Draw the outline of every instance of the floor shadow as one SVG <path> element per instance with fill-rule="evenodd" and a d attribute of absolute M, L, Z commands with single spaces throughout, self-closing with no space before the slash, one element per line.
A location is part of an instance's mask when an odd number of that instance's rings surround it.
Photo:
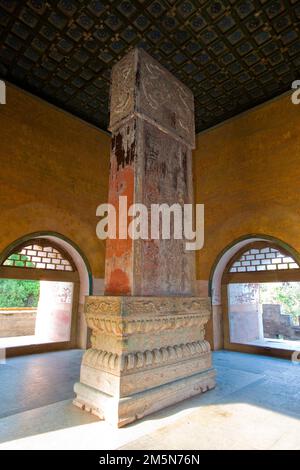
<path fill-rule="evenodd" d="M 70 400 L 73 396 L 73 384 L 78 380 L 82 351 L 72 350 L 27 356 L 9 359 L 6 365 L 0 365 L 0 443 L 72 427 L 89 425 L 100 421 L 97 418 L 75 407 Z M 289 360 L 225 351 L 213 352 L 213 360 L 217 375 L 217 385 L 215 389 L 168 407 L 126 427 L 126 429 L 141 428 L 144 424 L 157 421 L 158 426 L 163 425 L 169 417 L 176 419 L 181 415 L 202 407 L 232 403 L 245 403 L 300 419 L 300 363 L 294 364 Z"/>

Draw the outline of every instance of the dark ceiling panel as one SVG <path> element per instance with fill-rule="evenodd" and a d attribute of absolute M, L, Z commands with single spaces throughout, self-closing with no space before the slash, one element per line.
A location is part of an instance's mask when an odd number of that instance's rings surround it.
<path fill-rule="evenodd" d="M 32 0 L 24 1 L 0 0 L 0 76 L 103 129 L 107 129 L 108 115 L 109 82 L 111 67 L 133 46 L 143 47 L 189 87 L 195 95 L 197 131 L 205 129 L 290 89 L 292 80 L 299 79 L 300 65 L 300 39 L 299 35 L 300 1 L 294 0 L 287 1 L 221 0 L 210 1 L 196 0 L 179 1 L 169 0 L 104 1 L 60 0 L 56 1 Z"/>

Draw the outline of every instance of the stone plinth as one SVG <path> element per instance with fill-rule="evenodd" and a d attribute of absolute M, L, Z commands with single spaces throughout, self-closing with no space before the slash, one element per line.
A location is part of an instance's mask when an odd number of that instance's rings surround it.
<path fill-rule="evenodd" d="M 191 152 L 195 142 L 193 94 L 186 87 L 144 51 L 136 49 L 129 52 L 112 70 L 110 128 L 112 136 L 108 201 L 116 211 L 118 222 L 118 237 L 106 240 L 105 296 L 87 298 L 85 314 L 88 326 L 92 329 L 92 347 L 84 355 L 81 368 L 80 382 L 75 385 L 76 398 L 75 404 L 120 427 L 152 412 L 214 387 L 215 383 L 215 373 L 211 366 L 210 345 L 204 340 L 205 326 L 210 315 L 210 300 L 195 297 L 195 252 L 186 250 L 186 240 L 174 235 L 170 221 L 171 237 L 163 240 L 161 226 L 157 238 L 151 236 L 135 239 L 128 237 L 127 233 L 130 217 L 120 216 L 120 198 L 126 199 L 128 208 L 132 204 L 143 204 L 149 214 L 152 204 L 171 206 L 176 203 L 181 215 L 184 204 L 193 204 L 192 165 Z"/>
<path fill-rule="evenodd" d="M 105 297 L 88 297 L 86 304 L 86 317 L 88 325 L 92 330 L 92 348 L 85 352 L 81 366 L 80 383 L 75 385 L 76 399 L 74 403 L 118 426 L 122 426 L 162 408 L 215 387 L 215 374 L 212 368 L 209 342 L 204 339 L 205 325 L 210 315 L 209 299 L 202 299 L 195 297 Z"/>

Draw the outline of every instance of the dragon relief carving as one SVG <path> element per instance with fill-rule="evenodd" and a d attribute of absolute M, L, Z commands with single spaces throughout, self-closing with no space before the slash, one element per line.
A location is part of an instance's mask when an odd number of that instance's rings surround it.
<path fill-rule="evenodd" d="M 175 315 L 190 314 L 200 314 L 205 315 L 210 313 L 210 298 L 186 297 L 176 297 L 172 296 L 168 297 L 164 296 L 158 297 L 142 297 L 94 296 L 90 296 L 86 298 L 85 307 L 86 314 L 90 314 L 101 315 L 101 314 L 114 315 L 123 314 L 124 316 L 131 315 L 137 315 L 141 314 L 146 315 L 161 315 L 171 314 Z"/>
<path fill-rule="evenodd" d="M 100 296 L 98 297 L 88 297 L 85 306 L 85 315 L 88 326 L 92 329 L 94 335 L 103 334 L 111 334 L 120 337 L 137 333 L 145 333 L 158 332 L 183 328 L 194 327 L 203 328 L 210 315 L 209 299 L 188 298 L 180 297 L 162 297 L 158 298 L 148 297 L 120 297 Z"/>
<path fill-rule="evenodd" d="M 182 83 L 169 74 L 169 72 L 156 63 L 151 57 L 147 62 L 142 60 L 141 67 L 141 88 L 143 97 L 140 112 L 144 113 L 159 123 L 175 131 L 189 143 L 193 143 L 194 137 L 194 112 L 193 95 Z"/>
<path fill-rule="evenodd" d="M 144 369 L 148 367 L 153 367 L 175 362 L 182 360 L 207 354 L 210 352 L 210 346 L 208 342 L 204 340 L 195 342 L 165 347 L 158 349 L 148 350 L 141 352 L 119 354 L 96 349 L 89 349 L 84 353 L 82 364 L 89 367 L 97 369 L 102 369 L 111 371 L 130 372 L 139 369 Z"/>
<path fill-rule="evenodd" d="M 111 99 L 110 108 L 111 112 L 110 119 L 110 127 L 129 115 L 134 110 L 134 89 L 135 73 L 136 75 L 134 64 L 134 51 L 128 54 L 112 69 L 111 92 Z"/>
<path fill-rule="evenodd" d="M 106 299 L 102 296 L 98 298 L 94 296 L 90 296 L 86 298 L 85 307 L 85 313 L 90 315 L 91 314 L 110 314 L 115 315 L 121 312 L 121 298 L 113 297 L 107 297 Z"/>
<path fill-rule="evenodd" d="M 182 83 L 173 76 L 149 55 L 141 50 L 132 50 L 112 69 L 110 115 L 110 129 L 112 130 L 121 122 L 132 114 L 137 112 L 142 117 L 147 117 L 154 122 L 184 139 L 190 146 L 194 146 L 194 105 L 192 92 Z"/>
<path fill-rule="evenodd" d="M 133 299 L 124 298 L 124 310 L 128 314 L 160 314 L 164 315 L 169 314 L 177 315 L 188 314 L 198 314 L 205 315 L 210 313 L 209 299 L 201 299 L 193 297 L 169 297 L 148 297 L 140 298 L 136 297 Z"/>

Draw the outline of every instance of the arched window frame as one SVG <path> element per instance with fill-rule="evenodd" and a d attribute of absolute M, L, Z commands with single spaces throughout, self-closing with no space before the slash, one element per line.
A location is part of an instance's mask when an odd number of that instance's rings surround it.
<path fill-rule="evenodd" d="M 234 283 L 261 282 L 283 282 L 300 281 L 300 268 L 288 269 L 282 269 L 259 271 L 230 272 L 232 265 L 240 259 L 242 255 L 250 250 L 255 249 L 272 248 L 280 252 L 289 258 L 292 258 L 299 266 L 299 260 L 291 253 L 286 249 L 274 243 L 266 241 L 255 241 L 257 242 L 252 242 L 240 249 L 227 264 L 222 279 L 222 284 Z"/>
<path fill-rule="evenodd" d="M 17 245 L 7 253 L 0 259 L 0 277 L 5 278 L 25 279 L 44 280 L 79 282 L 79 275 L 76 266 L 70 256 L 59 246 L 55 242 L 51 241 L 46 238 L 36 238 L 34 239 L 30 239 Z M 20 252 L 24 248 L 33 245 L 38 245 L 42 247 L 51 247 L 57 250 L 70 264 L 72 271 L 65 271 L 53 269 L 48 269 L 31 267 L 21 266 L 11 266 L 3 264 L 13 255 Z"/>
<path fill-rule="evenodd" d="M 265 354 L 273 356 L 290 358 L 290 350 L 261 346 L 256 346 L 231 342 L 230 337 L 230 331 L 228 305 L 228 285 L 232 283 L 256 283 L 279 282 L 300 282 L 300 268 L 269 271 L 241 272 L 230 272 L 231 266 L 246 252 L 252 249 L 273 248 L 279 251 L 295 261 L 300 266 L 300 259 L 297 254 L 272 241 L 265 240 L 263 241 L 254 241 L 242 247 L 228 262 L 224 270 L 221 283 L 221 291 L 223 319 L 224 344 L 223 347 L 228 350 L 258 354 Z"/>
<path fill-rule="evenodd" d="M 72 317 L 71 324 L 70 341 L 59 343 L 45 343 L 26 346 L 18 346 L 7 349 L 7 357 L 22 354 L 29 354 L 33 352 L 42 352 L 52 350 L 70 349 L 77 346 L 77 326 L 78 318 L 79 298 L 80 280 L 78 271 L 75 264 L 69 254 L 63 248 L 53 241 L 45 238 L 31 238 L 26 240 L 3 252 L 0 258 L 0 278 L 11 279 L 33 280 L 63 282 L 72 282 L 74 285 L 72 307 Z M 25 247 L 32 245 L 36 245 L 53 247 L 68 261 L 72 267 L 73 271 L 65 271 L 52 269 L 48 269 L 28 267 L 9 266 L 3 264 L 12 254 L 16 254 Z"/>

